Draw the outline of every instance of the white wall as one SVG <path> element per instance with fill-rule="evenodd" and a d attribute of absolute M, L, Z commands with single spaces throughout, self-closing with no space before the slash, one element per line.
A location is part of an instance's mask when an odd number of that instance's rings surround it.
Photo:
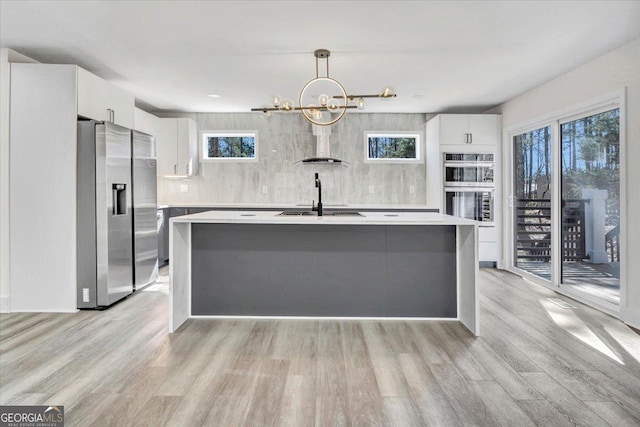
<path fill-rule="evenodd" d="M 640 180 L 640 106 L 640 39 L 637 39 L 563 75 L 512 99 L 491 111 L 503 114 L 503 128 L 511 128 L 545 115 L 611 92 L 626 86 L 626 139 L 627 157 L 621 161 L 626 161 L 627 199 L 627 217 L 628 215 L 626 268 L 627 290 L 626 305 L 621 306 L 621 319 L 640 329 L 640 264 L 636 260 L 640 259 L 640 223 L 634 216 L 640 209 L 640 193 L 637 189 L 637 184 Z"/>
<path fill-rule="evenodd" d="M 0 48 L 0 313 L 9 311 L 10 286 L 9 251 L 9 141 L 10 79 L 10 63 L 30 63 L 35 61 L 8 48 Z"/>

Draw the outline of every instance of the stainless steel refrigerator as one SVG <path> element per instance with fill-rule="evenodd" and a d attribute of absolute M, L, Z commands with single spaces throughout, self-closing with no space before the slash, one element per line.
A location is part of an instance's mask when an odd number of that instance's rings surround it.
<path fill-rule="evenodd" d="M 156 159 L 155 137 L 136 131 L 132 131 L 131 143 L 133 156 L 132 161 L 133 209 L 133 228 L 134 238 L 133 242 L 134 260 L 134 289 L 139 289 L 156 281 L 158 274 L 158 247 Z"/>
<path fill-rule="evenodd" d="M 110 123 L 103 123 L 92 121 L 78 121 L 77 153 L 77 177 L 77 304 L 78 308 L 96 308 L 108 306 L 132 293 L 133 289 L 133 239 L 132 226 L 133 220 L 132 197 L 132 143 L 130 130 Z"/>

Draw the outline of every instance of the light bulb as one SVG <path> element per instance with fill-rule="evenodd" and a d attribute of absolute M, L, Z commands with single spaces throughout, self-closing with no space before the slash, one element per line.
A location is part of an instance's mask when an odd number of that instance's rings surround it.
<path fill-rule="evenodd" d="M 272 105 L 277 108 L 279 107 L 282 101 L 282 97 L 279 95 L 273 95 L 272 98 Z"/>
<path fill-rule="evenodd" d="M 295 105 L 293 100 L 289 99 L 283 99 L 280 108 L 280 110 L 286 112 L 291 112 L 295 110 Z"/>
<path fill-rule="evenodd" d="M 263 110 L 259 113 L 262 118 L 267 118 L 271 116 L 272 114 L 272 112 L 266 109 L 268 108 L 270 108 L 264 105 L 262 106 Z"/>
<path fill-rule="evenodd" d="M 324 94 L 321 94 L 318 98 L 318 100 L 321 106 L 327 106 L 329 99 L 328 95 Z"/>
<path fill-rule="evenodd" d="M 318 120 L 322 118 L 322 113 L 317 107 L 315 104 L 308 104 L 307 108 L 308 114 L 312 119 Z"/>
<path fill-rule="evenodd" d="M 308 104 L 307 106 L 307 110 L 308 114 L 312 117 L 314 116 L 316 111 L 317 111 L 317 106 L 314 104 Z"/>
<path fill-rule="evenodd" d="M 381 99 L 386 100 L 395 96 L 395 93 L 393 88 L 389 86 L 383 88 L 379 96 L 380 96 Z"/>
<path fill-rule="evenodd" d="M 363 110 L 365 107 L 365 102 L 364 98 L 359 98 L 357 101 L 357 109 L 359 110 Z"/>
<path fill-rule="evenodd" d="M 326 106 L 326 108 L 330 111 L 334 111 L 340 108 L 340 104 L 338 100 L 336 99 L 333 99 L 329 100 Z"/>

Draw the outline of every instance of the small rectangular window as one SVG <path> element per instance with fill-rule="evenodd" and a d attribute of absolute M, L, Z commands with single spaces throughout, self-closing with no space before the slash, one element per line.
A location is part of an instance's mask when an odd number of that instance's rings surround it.
<path fill-rule="evenodd" d="M 211 160 L 226 160 L 253 161 L 257 160 L 257 132 L 253 131 L 224 131 L 208 132 L 206 131 L 202 133 L 202 158 L 204 161 Z"/>
<path fill-rule="evenodd" d="M 365 161 L 370 162 L 401 163 L 421 161 L 421 139 L 419 133 L 389 132 L 365 132 L 365 151 L 366 149 Z"/>

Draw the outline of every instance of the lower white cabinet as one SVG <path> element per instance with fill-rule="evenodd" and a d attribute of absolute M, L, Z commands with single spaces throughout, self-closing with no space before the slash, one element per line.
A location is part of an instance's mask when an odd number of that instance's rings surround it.
<path fill-rule="evenodd" d="M 479 262 L 497 263 L 500 258 L 499 253 L 499 249 L 498 251 L 499 246 L 498 242 L 492 241 L 494 242 L 487 242 L 479 241 Z"/>

